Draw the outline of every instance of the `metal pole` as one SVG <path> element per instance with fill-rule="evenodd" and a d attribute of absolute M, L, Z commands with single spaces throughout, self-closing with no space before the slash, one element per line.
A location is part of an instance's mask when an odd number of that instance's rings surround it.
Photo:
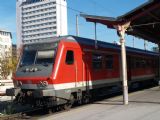
<path fill-rule="evenodd" d="M 79 28 L 78 19 L 78 15 L 76 15 L 76 36 L 79 36 Z"/>
<path fill-rule="evenodd" d="M 123 99 L 124 105 L 127 105 L 128 103 L 128 91 L 127 76 L 127 72 L 126 57 L 126 52 L 125 43 L 125 39 L 123 38 L 120 39 L 121 47 L 121 54 L 122 68 L 122 73 L 123 87 Z"/>
<path fill-rule="evenodd" d="M 133 35 L 133 49 L 135 45 L 135 39 Z"/>
<path fill-rule="evenodd" d="M 122 69 L 122 74 L 123 88 L 123 101 L 124 105 L 127 105 L 128 103 L 128 90 L 127 75 L 127 68 L 126 55 L 125 40 L 125 32 L 128 27 L 129 27 L 130 23 L 129 21 L 128 23 L 127 23 L 123 25 L 121 25 L 115 26 L 117 30 L 117 31 L 119 34 L 121 46 L 121 55 Z"/>
<path fill-rule="evenodd" d="M 145 39 L 144 42 L 144 50 L 147 50 L 147 44 Z"/>
<path fill-rule="evenodd" d="M 95 27 L 95 40 L 97 40 L 97 29 L 96 22 L 94 23 Z"/>
<path fill-rule="evenodd" d="M 96 21 L 94 25 L 95 25 L 95 48 L 97 48 L 97 26 Z"/>
<path fill-rule="evenodd" d="M 160 86 L 160 42 L 158 45 L 159 52 L 158 50 L 159 54 L 159 55 L 158 64 L 159 62 L 158 69 L 158 83 Z"/>

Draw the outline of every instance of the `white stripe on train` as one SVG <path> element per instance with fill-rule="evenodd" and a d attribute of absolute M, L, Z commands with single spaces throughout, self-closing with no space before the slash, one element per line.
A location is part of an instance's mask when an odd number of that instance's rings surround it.
<path fill-rule="evenodd" d="M 91 81 L 92 80 L 88 81 L 74 82 L 70 83 L 54 84 L 55 85 L 50 84 L 45 88 L 48 89 L 52 89 L 57 90 L 70 89 L 78 87 L 84 87 L 89 86 L 91 90 L 92 88 L 92 86 L 96 85 L 100 85 L 112 83 L 120 81 L 120 78 L 113 78 L 111 79 L 106 79 Z M 153 74 L 151 75 L 146 75 L 133 77 L 131 78 L 135 81 L 139 81 L 143 79 L 150 79 L 154 78 L 155 75 Z M 38 84 L 23 84 L 22 87 L 22 89 L 40 89 L 40 88 Z"/>

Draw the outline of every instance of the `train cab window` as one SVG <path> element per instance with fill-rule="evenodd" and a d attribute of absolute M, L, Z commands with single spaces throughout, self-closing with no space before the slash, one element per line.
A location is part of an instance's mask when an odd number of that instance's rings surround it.
<path fill-rule="evenodd" d="M 93 69 L 101 69 L 102 67 L 102 55 L 98 54 L 93 54 L 92 59 L 92 65 Z"/>
<path fill-rule="evenodd" d="M 105 58 L 105 68 L 108 69 L 113 69 L 113 55 L 106 55 Z"/>
<path fill-rule="evenodd" d="M 73 64 L 74 62 L 74 52 L 72 50 L 68 50 L 66 56 L 66 58 L 65 63 L 69 65 Z"/>

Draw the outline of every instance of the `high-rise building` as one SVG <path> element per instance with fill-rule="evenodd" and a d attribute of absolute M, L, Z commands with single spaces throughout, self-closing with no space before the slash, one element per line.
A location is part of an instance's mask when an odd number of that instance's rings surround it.
<path fill-rule="evenodd" d="M 67 29 L 67 5 L 66 0 L 17 0 L 16 6 L 17 20 L 17 48 L 18 48 L 23 44 L 35 42 L 44 41 L 44 40 L 52 37 L 66 35 L 68 34 Z"/>

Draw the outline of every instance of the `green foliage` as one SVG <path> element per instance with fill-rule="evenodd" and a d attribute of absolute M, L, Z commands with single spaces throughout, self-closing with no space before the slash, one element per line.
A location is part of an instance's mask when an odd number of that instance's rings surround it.
<path fill-rule="evenodd" d="M 12 57 L 12 56 L 11 52 L 5 52 L 5 54 L 4 55 L 0 57 L 0 79 L 7 79 L 7 78 L 10 74 L 15 72 L 17 63 L 17 58 L 16 57 Z"/>

